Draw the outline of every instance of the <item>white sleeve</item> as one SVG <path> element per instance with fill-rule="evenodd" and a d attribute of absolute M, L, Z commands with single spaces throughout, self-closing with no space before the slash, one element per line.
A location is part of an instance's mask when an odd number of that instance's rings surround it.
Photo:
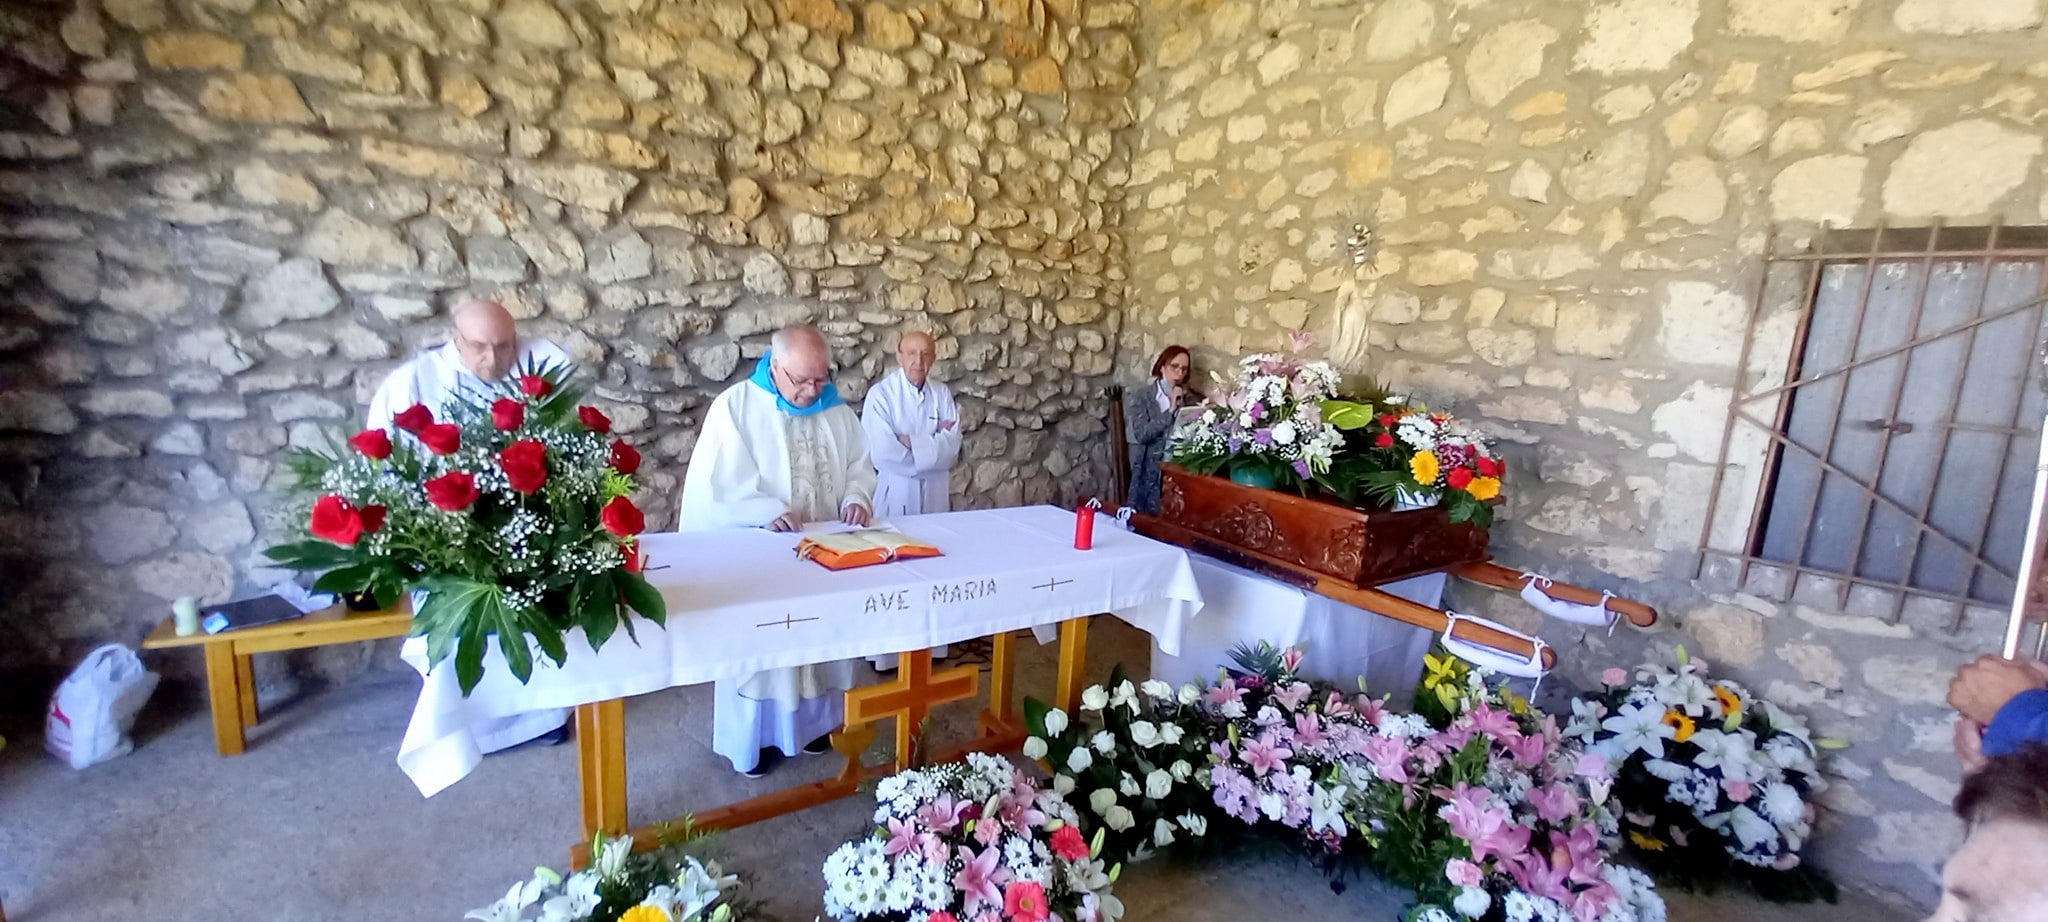
<path fill-rule="evenodd" d="M 681 531 L 765 526 L 788 511 L 787 504 L 769 493 L 760 479 L 759 466 L 749 452 L 731 400 L 716 399 L 707 415 L 685 475 L 678 526 Z"/>
<path fill-rule="evenodd" d="M 845 449 L 844 492 L 839 505 L 843 508 L 856 502 L 873 510 L 873 498 L 877 485 L 877 473 L 858 420 L 850 407 L 838 407 L 845 411 L 836 422 L 835 429 L 839 434 L 839 444 Z"/>
<path fill-rule="evenodd" d="M 958 459 L 962 441 L 958 411 L 949 391 L 940 391 L 933 402 L 938 420 L 917 420 L 911 440 L 915 471 L 919 474 L 950 470 Z M 949 428 L 941 428 L 940 424 L 948 419 L 955 424 Z"/>
<path fill-rule="evenodd" d="M 910 476 L 916 473 L 912 449 L 906 447 L 897 439 L 896 416 L 897 407 L 890 397 L 891 389 L 884 386 L 877 386 L 869 391 L 860 415 L 860 423 L 866 447 L 876 468 L 896 476 Z"/>
<path fill-rule="evenodd" d="M 420 402 L 415 362 L 407 362 L 392 372 L 378 387 L 371 398 L 366 415 L 365 428 L 393 430 L 394 416 Z"/>

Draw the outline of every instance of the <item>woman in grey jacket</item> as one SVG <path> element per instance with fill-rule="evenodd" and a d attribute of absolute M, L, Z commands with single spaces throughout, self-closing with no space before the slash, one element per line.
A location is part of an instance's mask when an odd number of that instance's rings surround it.
<path fill-rule="evenodd" d="M 1162 351 L 1153 365 L 1151 386 L 1127 390 L 1124 399 L 1125 434 L 1131 468 L 1129 505 L 1142 512 L 1156 515 L 1159 511 L 1161 486 L 1160 465 L 1180 407 L 1187 402 L 1186 383 L 1190 377 L 1191 361 L 1189 350 L 1179 345 L 1171 345 Z"/>

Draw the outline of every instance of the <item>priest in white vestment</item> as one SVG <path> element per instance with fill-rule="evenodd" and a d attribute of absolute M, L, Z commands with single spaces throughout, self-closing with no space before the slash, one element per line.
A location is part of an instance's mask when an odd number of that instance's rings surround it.
<path fill-rule="evenodd" d="M 750 377 L 719 394 L 706 415 L 685 476 L 678 527 L 682 532 L 751 526 L 792 533 L 810 522 L 835 521 L 864 526 L 870 522 L 876 476 L 857 418 L 833 387 L 829 349 L 822 335 L 810 326 L 795 326 L 778 331 Z M 844 691 L 853 686 L 850 662 L 764 671 L 745 679 L 716 682 L 713 749 L 750 778 L 765 774 L 775 759 L 762 757 L 771 748 L 787 756 L 828 751 L 825 738 L 844 723 Z"/>
<path fill-rule="evenodd" d="M 872 385 L 862 404 L 861 425 L 878 474 L 874 511 L 878 519 L 950 511 L 950 473 L 962 450 L 958 408 L 947 385 L 927 377 L 936 358 L 936 344 L 931 334 L 913 330 L 901 334 L 896 351 L 899 368 Z M 869 658 L 878 670 L 896 669 L 898 657 L 892 653 Z M 944 657 L 949 650 L 943 645 L 933 650 L 933 656 Z"/>
<path fill-rule="evenodd" d="M 438 418 L 451 399 L 480 396 L 517 368 L 567 366 L 573 363 L 566 352 L 550 341 L 519 338 L 514 320 L 500 303 L 475 297 L 464 297 L 453 306 L 451 340 L 400 365 L 376 390 L 367 410 L 367 428 L 388 430 L 395 439 L 404 435 L 394 424 L 394 417 L 415 405 L 425 405 Z M 497 752 L 547 735 L 552 744 L 566 740 L 567 709 L 546 709 L 490 720 L 476 735 L 481 753 Z"/>

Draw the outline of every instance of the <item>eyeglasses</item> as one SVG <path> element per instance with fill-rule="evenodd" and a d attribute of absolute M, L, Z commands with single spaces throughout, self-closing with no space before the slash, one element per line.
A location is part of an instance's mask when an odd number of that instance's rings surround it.
<path fill-rule="evenodd" d="M 829 372 L 822 376 L 807 378 L 801 378 L 794 375 L 777 363 L 773 368 L 787 380 L 793 390 L 798 391 L 821 388 L 831 381 L 831 376 Z"/>

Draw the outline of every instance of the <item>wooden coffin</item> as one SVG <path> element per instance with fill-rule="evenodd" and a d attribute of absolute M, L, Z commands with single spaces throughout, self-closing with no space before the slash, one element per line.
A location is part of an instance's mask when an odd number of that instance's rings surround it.
<path fill-rule="evenodd" d="M 1472 524 L 1452 524 L 1442 507 L 1407 511 L 1361 510 L 1281 491 L 1244 486 L 1222 477 L 1199 475 L 1173 464 L 1162 465 L 1161 518 L 1232 547 L 1248 550 L 1359 586 L 1368 586 L 1488 559 L 1488 530 Z"/>

